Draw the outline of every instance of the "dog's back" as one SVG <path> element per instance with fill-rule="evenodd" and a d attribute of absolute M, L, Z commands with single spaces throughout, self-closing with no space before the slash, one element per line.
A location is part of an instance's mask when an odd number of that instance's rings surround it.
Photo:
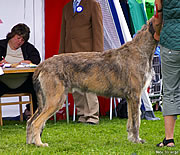
<path fill-rule="evenodd" d="M 129 86 L 133 84 L 132 83 L 130 77 L 134 76 L 140 85 L 139 90 L 143 88 L 151 71 L 151 64 L 153 56 L 153 52 L 152 52 L 156 45 L 155 41 L 152 38 L 151 34 L 147 32 L 149 27 L 144 26 L 140 32 L 136 36 L 132 41 L 127 43 L 119 48 L 101 52 L 85 52 L 62 54 L 58 55 L 48 59 L 41 63 L 37 68 L 35 72 L 33 77 L 35 86 L 36 85 L 40 72 L 43 72 L 43 76 L 48 76 L 52 74 L 58 76 L 59 80 L 63 82 L 64 86 L 68 89 L 75 88 L 81 89 L 83 91 L 91 91 L 103 96 L 107 96 L 126 97 L 130 93 L 128 88 L 135 89 Z"/>

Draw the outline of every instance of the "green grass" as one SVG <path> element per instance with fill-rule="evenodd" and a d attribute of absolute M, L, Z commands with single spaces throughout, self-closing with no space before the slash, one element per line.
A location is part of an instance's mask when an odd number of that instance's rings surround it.
<path fill-rule="evenodd" d="M 126 127 L 127 119 L 112 118 L 114 119 L 109 121 L 109 117 L 100 117 L 100 124 L 96 126 L 73 123 L 71 120 L 68 125 L 65 120 L 56 122 L 56 124 L 52 121 L 48 121 L 42 135 L 42 141 L 48 143 L 50 147 L 37 147 L 33 145 L 26 145 L 26 123 L 24 122 L 22 123 L 18 121 L 4 121 L 4 126 L 0 128 L 0 155 L 3 154 L 29 154 L 36 155 L 43 154 L 41 155 L 51 154 L 70 154 L 80 155 L 85 154 L 91 155 L 92 154 L 103 155 L 110 154 L 115 155 L 120 154 L 137 155 L 160 154 L 180 154 L 180 120 L 178 119 L 176 123 L 175 134 L 175 139 L 176 147 L 172 148 L 165 147 L 161 148 L 157 148 L 156 144 L 163 140 L 164 136 L 164 123 L 161 112 L 155 112 L 156 117 L 160 117 L 162 120 L 156 121 L 141 120 L 140 137 L 146 140 L 146 144 L 136 144 L 132 143 L 127 140 L 127 136 Z"/>

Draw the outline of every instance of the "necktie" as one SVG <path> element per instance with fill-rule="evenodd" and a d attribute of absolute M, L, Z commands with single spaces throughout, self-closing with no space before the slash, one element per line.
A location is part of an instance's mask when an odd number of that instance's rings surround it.
<path fill-rule="evenodd" d="M 74 14 L 76 11 L 77 3 L 79 2 L 76 0 L 73 2 L 73 10 Z"/>

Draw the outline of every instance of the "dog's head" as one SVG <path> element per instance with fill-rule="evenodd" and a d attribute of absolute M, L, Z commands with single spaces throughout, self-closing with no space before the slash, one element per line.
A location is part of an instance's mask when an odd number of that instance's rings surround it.
<path fill-rule="evenodd" d="M 151 34 L 155 33 L 153 26 L 154 20 L 153 16 L 152 18 L 150 18 L 147 22 L 147 23 L 142 26 L 141 30 L 137 31 L 139 32 L 142 31 L 140 32 L 145 31 L 149 30 L 149 32 L 153 33 Z"/>
<path fill-rule="evenodd" d="M 154 36 L 155 32 L 156 32 L 154 27 L 155 23 L 154 17 L 153 17 L 149 19 L 145 25 L 144 24 L 141 30 L 140 29 L 141 32 L 148 31 L 150 32 L 153 38 L 154 38 Z"/>
<path fill-rule="evenodd" d="M 137 34 L 141 34 L 148 31 L 152 34 L 152 35 L 154 39 L 154 35 L 155 31 L 153 27 L 154 19 L 153 17 L 151 18 L 147 21 L 147 23 L 142 26 L 141 30 L 139 30 Z"/>

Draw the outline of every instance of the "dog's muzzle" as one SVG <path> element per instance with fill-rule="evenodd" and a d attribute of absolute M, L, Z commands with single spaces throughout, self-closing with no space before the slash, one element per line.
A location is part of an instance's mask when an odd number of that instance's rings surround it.
<path fill-rule="evenodd" d="M 154 30 L 152 22 L 150 22 L 149 25 L 149 31 L 152 35 L 153 39 L 154 37 L 155 30 Z"/>

